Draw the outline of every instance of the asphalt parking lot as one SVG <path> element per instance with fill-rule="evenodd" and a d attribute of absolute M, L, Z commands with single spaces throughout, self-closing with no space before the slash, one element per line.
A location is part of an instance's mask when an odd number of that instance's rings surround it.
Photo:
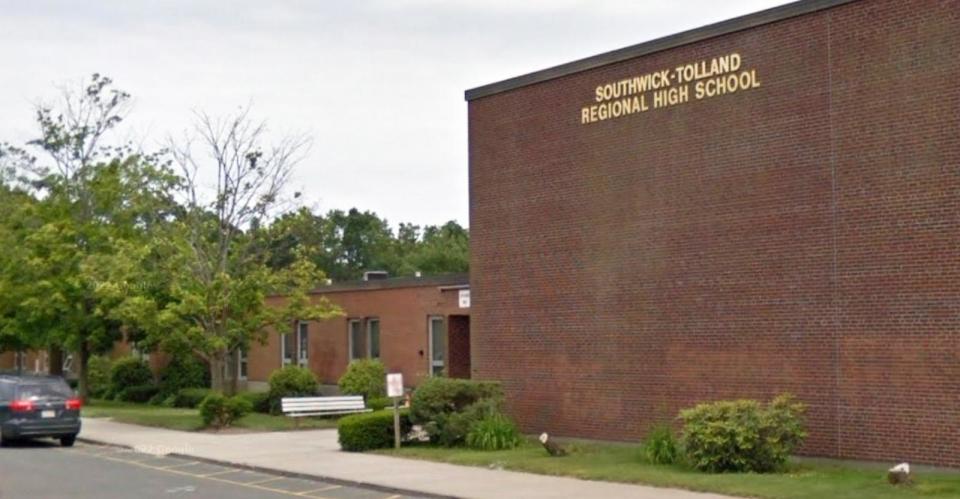
<path fill-rule="evenodd" d="M 415 497 L 361 487 L 288 477 L 193 461 L 187 458 L 160 457 L 114 447 L 79 444 L 72 448 L 62 448 L 50 441 L 39 440 L 0 447 L 0 498 L 61 498 L 68 497 L 81 499 L 108 498 L 168 498 L 173 497 L 198 498 L 265 498 L 296 497 L 339 499 L 395 499 Z"/>

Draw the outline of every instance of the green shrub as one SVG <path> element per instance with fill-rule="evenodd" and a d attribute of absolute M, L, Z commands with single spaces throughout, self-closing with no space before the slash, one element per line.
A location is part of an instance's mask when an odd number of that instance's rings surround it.
<path fill-rule="evenodd" d="M 212 390 L 204 388 L 186 388 L 180 390 L 176 395 L 173 401 L 173 407 L 184 408 L 197 408 L 202 401 L 209 395 L 213 393 Z"/>
<path fill-rule="evenodd" d="M 168 397 L 161 392 L 163 391 L 159 391 L 152 397 L 151 397 L 147 403 L 154 406 L 162 406 L 164 402 Z"/>
<path fill-rule="evenodd" d="M 159 384 L 161 391 L 164 395 L 173 395 L 186 388 L 210 388 L 210 381 L 209 370 L 205 364 L 191 354 L 182 354 L 173 357 L 169 363 L 161 370 Z"/>
<path fill-rule="evenodd" d="M 475 422 L 471 427 L 465 438 L 466 444 L 473 449 L 489 451 L 512 449 L 518 446 L 522 441 L 521 435 L 513 422 L 502 414 L 494 414 Z"/>
<path fill-rule="evenodd" d="M 679 462 L 680 453 L 676 439 L 671 428 L 667 425 L 657 425 L 649 433 L 643 443 L 643 455 L 650 463 L 666 465 Z"/>
<path fill-rule="evenodd" d="M 243 398 L 251 403 L 252 411 L 254 412 L 268 414 L 270 413 L 270 402 L 269 393 L 265 392 L 246 392 L 242 392 L 236 396 Z"/>
<path fill-rule="evenodd" d="M 90 357 L 88 361 L 87 368 L 88 396 L 92 398 L 104 398 L 107 393 L 110 389 L 111 369 L 111 362 L 109 358 L 105 356 L 96 355 Z"/>
<path fill-rule="evenodd" d="M 319 384 L 315 376 L 309 369 L 298 366 L 287 366 L 273 372 L 269 378 L 269 396 L 272 413 L 279 413 L 281 400 L 285 397 L 293 397 L 312 396 L 316 395 L 319 389 Z"/>
<path fill-rule="evenodd" d="M 109 372 L 109 380 L 110 390 L 115 396 L 115 398 L 122 398 L 121 392 L 129 387 L 148 385 L 154 382 L 153 375 L 147 363 L 138 358 L 132 357 L 124 357 L 114 362 Z"/>
<path fill-rule="evenodd" d="M 140 403 L 146 403 L 159 393 L 159 388 L 153 384 L 141 384 L 143 385 L 128 386 L 117 393 L 116 398 L 121 401 Z"/>
<path fill-rule="evenodd" d="M 394 446 L 394 414 L 392 410 L 373 412 L 342 417 L 338 422 L 338 438 L 342 449 L 346 451 L 357 452 L 381 448 L 388 448 Z M 408 414 L 404 409 L 400 411 L 400 430 L 402 436 L 407 435 L 412 427 Z"/>
<path fill-rule="evenodd" d="M 681 411 L 680 416 L 684 423 L 682 442 L 689 460 L 693 466 L 700 470 L 710 472 L 768 472 L 781 468 L 789 455 L 807 437 L 801 420 L 806 407 L 788 395 L 781 395 L 765 406 L 753 400 L 722 401 L 698 405 L 694 408 Z"/>
<path fill-rule="evenodd" d="M 339 380 L 338 384 L 340 392 L 345 395 L 362 395 L 368 401 L 386 396 L 386 371 L 382 361 L 375 359 L 361 359 L 350 362 L 347 371 Z"/>
<path fill-rule="evenodd" d="M 393 406 L 393 400 L 388 397 L 377 397 L 377 398 L 366 399 L 366 406 L 374 411 L 378 411 Z"/>
<path fill-rule="evenodd" d="M 438 377 L 433 377 L 421 384 L 414 393 L 411 403 L 410 416 L 412 423 L 421 425 L 430 437 L 431 442 L 451 446 L 463 443 L 472 425 L 480 420 L 501 412 L 503 396 L 499 384 L 491 382 L 484 382 Z"/>
<path fill-rule="evenodd" d="M 208 395 L 199 405 L 199 410 L 205 426 L 213 426 L 218 429 L 228 427 L 237 420 L 250 413 L 252 409 L 251 402 L 242 397 L 236 396 L 228 398 L 221 394 L 215 392 Z"/>

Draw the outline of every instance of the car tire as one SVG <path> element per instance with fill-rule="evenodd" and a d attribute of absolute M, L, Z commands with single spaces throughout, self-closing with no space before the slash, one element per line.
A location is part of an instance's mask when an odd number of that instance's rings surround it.
<path fill-rule="evenodd" d="M 68 435 L 70 436 L 66 436 L 60 437 L 60 442 L 63 447 L 72 447 L 75 443 L 77 435 Z"/>

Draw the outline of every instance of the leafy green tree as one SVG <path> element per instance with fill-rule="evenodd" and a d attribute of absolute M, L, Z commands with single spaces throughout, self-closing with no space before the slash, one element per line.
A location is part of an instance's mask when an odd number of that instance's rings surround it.
<path fill-rule="evenodd" d="M 427 274 L 434 274 L 460 272 L 467 272 L 469 268 L 469 232 L 454 221 L 450 221 L 442 226 L 429 226 L 425 228 L 421 242 L 405 257 L 405 266 L 411 269 L 418 270 Z"/>
<path fill-rule="evenodd" d="M 112 80 L 95 74 L 79 92 L 64 91 L 59 106 L 41 106 L 36 110 L 40 136 L 27 145 L 53 164 L 29 156 L 22 150 L 7 149 L 21 154 L 17 177 L 36 194 L 32 209 L 19 215 L 22 223 L 15 235 L 20 253 L 15 267 L 5 268 L 2 280 L 12 287 L 7 305 L 7 331 L 15 331 L 26 338 L 25 345 L 49 347 L 51 351 L 51 370 L 56 372 L 61 365 L 57 351 L 65 350 L 77 352 L 81 396 L 87 396 L 87 365 L 90 355 L 110 349 L 126 326 L 118 312 L 124 301 L 137 294 L 130 284 L 136 275 L 133 265 L 122 265 L 149 240 L 154 227 L 167 221 L 174 211 L 171 193 L 178 180 L 153 157 L 136 153 L 128 146 L 107 144 L 107 134 L 121 122 L 129 95 L 112 87 Z"/>
<path fill-rule="evenodd" d="M 320 320 L 339 315 L 340 310 L 325 300 L 313 304 L 307 294 L 325 277 L 304 249 L 296 251 L 289 265 L 276 269 L 268 265 L 271 259 L 269 248 L 257 235 L 257 229 L 284 209 L 283 195 L 292 171 L 309 142 L 301 138 L 288 137 L 269 147 L 265 145 L 266 123 L 251 121 L 245 108 L 222 120 L 198 113 L 194 136 L 172 145 L 174 157 L 185 178 L 185 211 L 168 245 L 172 301 L 158 311 L 154 325 L 146 329 L 154 335 L 162 335 L 161 342 L 172 342 L 187 346 L 210 365 L 212 389 L 220 391 L 236 392 L 236 354 L 255 341 L 265 342 L 268 329 L 286 333 L 295 320 Z M 265 300 L 270 294 L 287 297 L 280 306 L 269 306 Z M 204 172 L 216 172 L 211 182 L 201 181 Z M 194 144 L 199 141 L 204 154 L 199 154 Z M 212 191 L 205 191 L 204 185 L 216 186 Z"/>

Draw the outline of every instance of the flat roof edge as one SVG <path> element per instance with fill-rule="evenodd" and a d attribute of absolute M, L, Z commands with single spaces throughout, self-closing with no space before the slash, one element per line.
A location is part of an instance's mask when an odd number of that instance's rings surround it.
<path fill-rule="evenodd" d="M 612 64 L 657 52 L 756 27 L 854 2 L 859 0 L 801 0 L 790 3 L 652 40 L 566 63 L 471 89 L 465 91 L 465 100 L 471 101 L 515 89 Z"/>

